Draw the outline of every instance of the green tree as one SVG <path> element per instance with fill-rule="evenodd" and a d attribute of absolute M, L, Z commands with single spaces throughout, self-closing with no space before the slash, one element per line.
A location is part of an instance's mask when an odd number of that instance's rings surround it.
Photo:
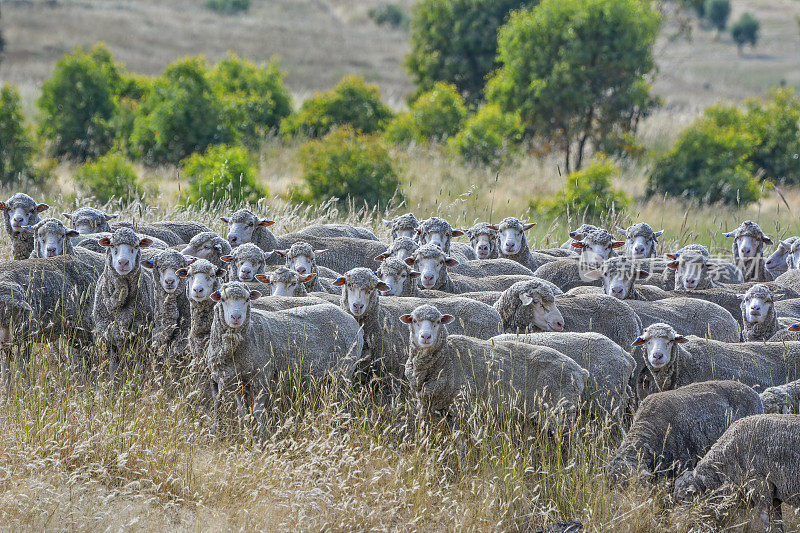
<path fill-rule="evenodd" d="M 244 148 L 239 146 L 215 145 L 208 148 L 204 154 L 195 153 L 182 162 L 183 172 L 190 177 L 190 185 L 183 198 L 191 202 L 205 201 L 211 204 L 219 202 L 254 203 L 268 194 L 267 189 L 258 184 L 256 180 L 257 163 Z"/>
<path fill-rule="evenodd" d="M 460 129 L 467 114 L 467 109 L 461 96 L 453 85 L 441 82 L 437 82 L 432 90 L 422 94 L 410 105 L 410 111 L 397 116 L 388 126 L 386 132 L 387 139 L 393 142 L 405 142 L 414 141 L 423 143 L 430 141 L 441 142 L 453 135 Z"/>
<path fill-rule="evenodd" d="M 234 14 L 248 11 L 250 7 L 250 0 L 206 0 L 205 4 L 207 8 L 220 13 L 227 14 Z"/>
<path fill-rule="evenodd" d="M 368 13 L 369 17 L 378 25 L 388 25 L 395 28 L 402 28 L 407 29 L 409 25 L 409 16 L 405 7 L 397 4 L 390 3 L 378 6 L 370 9 Z"/>
<path fill-rule="evenodd" d="M 390 109 L 382 103 L 378 86 L 364 83 L 363 79 L 357 76 L 350 75 L 343 78 L 332 90 L 317 94 L 303 103 L 299 111 L 283 120 L 281 126 L 281 133 L 286 136 L 300 135 L 314 138 L 323 136 L 337 127 L 348 125 L 354 129 L 363 133 L 371 133 L 383 130 L 393 115 Z"/>
<path fill-rule="evenodd" d="M 467 119 L 461 131 L 448 141 L 448 146 L 470 163 L 498 167 L 508 160 L 521 140 L 523 131 L 519 118 L 516 114 L 503 112 L 496 104 L 483 104 L 476 113 Z"/>
<path fill-rule="evenodd" d="M 536 4 L 538 0 L 421 0 L 413 6 L 411 25 L 411 51 L 406 60 L 406 65 L 420 92 L 431 90 L 436 82 L 446 82 L 454 84 L 469 103 L 474 104 L 482 99 L 487 75 L 497 67 L 497 31 L 508 19 L 510 13 L 514 10 L 528 7 Z"/>
<path fill-rule="evenodd" d="M 270 131 L 277 130 L 281 121 L 292 113 L 292 101 L 291 96 L 283 81 L 285 74 L 280 71 L 277 61 L 272 61 L 264 67 L 260 67 L 249 61 L 240 58 L 233 54 L 218 63 L 210 73 L 210 79 L 212 86 L 225 107 L 225 117 L 228 124 L 239 133 L 243 141 L 253 149 Z"/>
<path fill-rule="evenodd" d="M 744 131 L 755 139 L 756 143 L 749 158 L 756 170 L 760 170 L 764 177 L 781 183 L 800 184 L 800 99 L 793 88 L 782 88 L 771 91 L 767 99 L 748 99 L 744 105 L 745 109 L 744 116 L 745 126 Z"/>
<path fill-rule="evenodd" d="M 168 66 L 164 73 L 155 80 L 152 89 L 137 110 L 130 139 L 130 150 L 133 156 L 143 159 L 148 164 L 177 163 L 192 153 L 204 151 L 210 145 L 230 142 L 236 139 L 236 133 L 226 120 L 224 104 L 213 89 L 208 74 L 208 65 L 203 57 L 182 59 Z"/>
<path fill-rule="evenodd" d="M 564 153 L 565 169 L 569 171 L 581 168 L 587 145 L 600 143 L 607 136 L 635 130 L 638 122 L 658 102 L 651 95 L 647 77 L 654 69 L 653 46 L 658 31 L 660 18 L 652 4 L 645 0 L 546 0 L 529 11 L 516 12 L 500 31 L 498 56 L 501 66 L 487 86 L 487 98 L 508 112 L 518 112 L 527 132 L 559 146 Z"/>
<path fill-rule="evenodd" d="M 356 203 L 385 206 L 399 192 L 400 182 L 392 160 L 386 148 L 378 137 L 371 135 L 363 135 L 348 126 L 329 133 L 323 139 L 309 141 L 300 151 L 299 158 L 303 172 L 304 186 L 295 192 L 295 200 L 317 203 L 325 202 L 333 197 L 343 200 L 350 200 Z"/>
<path fill-rule="evenodd" d="M 87 53 L 79 47 L 71 54 L 66 55 L 57 62 L 52 77 L 43 83 L 40 97 L 36 103 L 41 113 L 40 132 L 49 143 L 51 152 L 56 156 L 64 156 L 79 160 L 100 155 L 109 150 L 113 144 L 115 133 L 112 123 L 117 110 L 116 92 L 120 91 L 122 76 L 109 51 L 100 43 Z"/>
<path fill-rule="evenodd" d="M 76 184 L 84 193 L 95 197 L 100 204 L 104 204 L 114 199 L 130 201 L 141 197 L 142 191 L 139 185 L 136 171 L 132 164 L 128 162 L 124 155 L 115 151 L 111 151 L 93 161 L 88 162 L 76 171 L 74 176 Z"/>
<path fill-rule="evenodd" d="M 749 13 L 743 13 L 739 19 L 734 24 L 731 29 L 732 38 L 736 43 L 740 54 L 745 45 L 748 44 L 752 47 L 755 47 L 758 41 L 760 28 L 760 22 Z"/>
<path fill-rule="evenodd" d="M 29 178 L 34 177 L 33 158 L 35 151 L 33 141 L 29 132 L 25 125 L 25 121 L 20 102 L 20 95 L 16 88 L 5 83 L 0 91 L 0 184 L 8 185 L 18 180 L 20 176 Z"/>
<path fill-rule="evenodd" d="M 730 0 L 706 0 L 704 7 L 705 15 L 709 22 L 720 32 L 726 29 L 731 10 Z"/>

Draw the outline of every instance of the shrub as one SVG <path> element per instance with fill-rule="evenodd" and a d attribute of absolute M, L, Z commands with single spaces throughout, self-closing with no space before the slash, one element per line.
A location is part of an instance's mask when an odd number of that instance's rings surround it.
<path fill-rule="evenodd" d="M 192 153 L 205 151 L 210 145 L 234 141 L 237 135 L 226 121 L 223 103 L 214 91 L 208 78 L 207 63 L 202 57 L 182 59 L 170 65 L 161 76 L 154 81 L 153 88 L 136 112 L 130 142 L 130 152 L 136 157 L 142 158 L 147 164 L 177 163 Z"/>
<path fill-rule="evenodd" d="M 125 201 L 130 201 L 141 197 L 142 192 L 138 182 L 137 174 L 132 164 L 126 160 L 123 154 L 116 151 L 112 151 L 92 161 L 86 163 L 76 171 L 74 178 L 77 185 L 84 193 L 95 197 L 100 204 L 104 204 L 113 199 Z"/>
<path fill-rule="evenodd" d="M 79 160 L 101 155 L 111 148 L 115 135 L 112 124 L 117 108 L 115 94 L 119 90 L 122 77 L 110 54 L 100 43 L 87 53 L 78 47 L 73 54 L 66 55 L 57 62 L 52 77 L 43 83 L 40 98 L 36 101 L 41 114 L 40 129 L 42 136 L 50 142 L 50 149 L 55 156 L 65 156 Z"/>
<path fill-rule="evenodd" d="M 5 83 L 0 91 L 0 184 L 5 185 L 12 184 L 20 178 L 32 178 L 34 173 L 33 169 L 34 143 L 24 121 L 24 116 L 21 108 L 19 92 L 16 88 Z"/>
<path fill-rule="evenodd" d="M 470 163 L 498 167 L 506 161 L 521 140 L 523 132 L 519 117 L 512 113 L 505 113 L 497 105 L 485 104 L 473 115 L 467 119 L 461 131 L 448 142 L 449 147 Z"/>
<path fill-rule="evenodd" d="M 409 17 L 404 7 L 397 4 L 386 4 L 370 9 L 368 13 L 369 17 L 378 25 L 388 25 L 397 28 L 407 28 L 409 24 Z"/>
<path fill-rule="evenodd" d="M 378 137 L 358 133 L 351 128 L 347 127 L 332 131 L 322 139 L 309 141 L 300 151 L 299 158 L 303 170 L 304 188 L 296 192 L 295 200 L 317 203 L 325 202 L 333 197 L 343 200 L 347 199 L 359 204 L 363 202 L 372 205 L 386 206 L 399 189 L 400 183 L 392 160 L 386 148 Z"/>
<path fill-rule="evenodd" d="M 267 190 L 256 182 L 257 163 L 244 148 L 238 146 L 216 145 L 208 148 L 204 154 L 194 154 L 182 162 L 183 172 L 191 178 L 189 190 L 184 194 L 184 198 L 190 202 L 206 201 L 210 204 L 223 201 L 237 203 L 254 203 L 268 194 Z"/>
<path fill-rule="evenodd" d="M 271 61 L 266 67 L 260 67 L 249 61 L 232 55 L 217 64 L 210 74 L 210 79 L 212 86 L 226 108 L 225 117 L 230 126 L 237 131 L 245 143 L 253 149 L 272 130 L 277 130 L 282 119 L 290 115 L 292 111 L 292 99 L 283 81 L 284 75 L 280 70 L 276 61 Z"/>
<path fill-rule="evenodd" d="M 552 216 L 571 214 L 588 222 L 599 222 L 604 215 L 610 211 L 618 212 L 623 209 L 632 201 L 627 194 L 613 189 L 611 181 L 613 177 L 619 174 L 619 169 L 612 161 L 606 158 L 600 157 L 591 162 L 585 169 L 576 171 L 566 176 L 563 196 L 542 203 L 533 207 L 547 212 Z"/>
<path fill-rule="evenodd" d="M 714 28 L 715 27 L 718 31 L 723 31 L 726 27 L 731 11 L 731 7 L 730 0 L 706 0 L 704 7 L 705 16 Z"/>
<path fill-rule="evenodd" d="M 350 75 L 342 79 L 332 90 L 318 94 L 303 103 L 298 113 L 283 120 L 281 124 L 281 133 L 287 136 L 301 135 L 314 138 L 323 136 L 335 128 L 347 125 L 365 134 L 381 131 L 392 117 L 390 109 L 382 103 L 378 86 L 365 84 L 362 78 Z"/>
<path fill-rule="evenodd" d="M 717 124 L 707 118 L 702 118 L 685 130 L 668 153 L 657 159 L 650 174 L 647 195 L 663 194 L 690 199 L 707 204 L 716 203 L 746 205 L 756 201 L 760 197 L 758 183 L 753 174 L 753 168 L 748 158 L 753 152 L 754 140 L 750 135 L 740 132 L 733 126 Z"/>
<path fill-rule="evenodd" d="M 760 23 L 758 20 L 748 13 L 743 13 L 739 19 L 734 24 L 731 29 L 732 38 L 735 41 L 740 52 L 747 43 L 752 47 L 756 46 L 759 37 Z"/>
<path fill-rule="evenodd" d="M 391 122 L 387 128 L 387 138 L 394 142 L 408 142 L 414 140 L 418 142 L 437 141 L 443 141 L 454 134 L 460 129 L 467 114 L 467 110 L 461 97 L 454 85 L 439 82 L 435 84 L 433 89 L 420 95 L 412 104 L 410 111 L 395 118 L 400 123 L 395 127 Z"/>
<path fill-rule="evenodd" d="M 749 159 L 754 168 L 763 172 L 764 177 L 781 183 L 800 184 L 800 99 L 792 88 L 780 88 L 772 91 L 767 99 L 750 99 L 745 102 L 744 121 L 744 131 L 756 140 Z"/>
<path fill-rule="evenodd" d="M 206 0 L 205 4 L 207 8 L 220 13 L 231 14 L 248 11 L 250 7 L 250 0 Z"/>

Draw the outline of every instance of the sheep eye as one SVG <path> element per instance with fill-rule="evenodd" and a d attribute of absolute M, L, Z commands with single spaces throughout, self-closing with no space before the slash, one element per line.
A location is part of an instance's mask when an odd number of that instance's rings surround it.
<path fill-rule="evenodd" d="M 253 227 L 253 223 L 251 222 L 252 223 L 248 223 L 248 227 Z"/>
<path fill-rule="evenodd" d="M 291 287 L 297 286 L 295 285 L 298 283 L 294 282 L 290 284 L 290 288 Z"/>

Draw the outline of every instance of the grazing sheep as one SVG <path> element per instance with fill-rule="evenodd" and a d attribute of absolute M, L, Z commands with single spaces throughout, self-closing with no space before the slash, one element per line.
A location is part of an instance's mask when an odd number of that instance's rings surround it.
<path fill-rule="evenodd" d="M 472 260 L 460 263 L 450 270 L 452 273 L 473 278 L 483 278 L 493 276 L 504 276 L 508 275 L 517 276 L 533 276 L 533 272 L 522 264 L 516 261 L 504 258 L 497 258 L 499 259 Z"/>
<path fill-rule="evenodd" d="M 617 227 L 617 230 L 625 237 L 626 249 L 626 256 L 635 259 L 639 259 L 652 258 L 656 257 L 657 247 L 657 240 L 663 234 L 663 230 L 655 232 L 650 225 L 644 222 L 633 224 L 626 229 Z"/>
<path fill-rule="evenodd" d="M 421 273 L 413 270 L 406 262 L 395 257 L 388 257 L 380 263 L 379 267 L 375 272 L 378 277 L 388 288 L 384 291 L 383 295 L 388 296 L 415 296 L 418 294 L 417 283 L 417 279 Z"/>
<path fill-rule="evenodd" d="M 198 234 L 213 231 L 209 227 L 201 223 L 193 221 L 158 221 L 150 224 L 152 226 L 156 228 L 162 228 L 170 231 L 175 234 L 185 243 L 189 243 Z"/>
<path fill-rule="evenodd" d="M 31 232 L 34 237 L 34 247 L 30 257 L 33 258 L 41 258 L 54 257 L 62 255 L 75 255 L 75 251 L 71 239 L 76 237 L 80 234 L 74 229 L 67 229 L 65 225 L 59 220 L 54 218 L 46 218 L 34 225 L 25 227 L 25 231 Z"/>
<path fill-rule="evenodd" d="M 597 230 L 601 228 L 591 224 L 583 224 L 575 230 L 568 232 L 569 239 L 560 246 L 561 249 L 574 250 L 572 243 L 576 241 L 582 240 L 584 235 L 592 231 Z"/>
<path fill-rule="evenodd" d="M 476 255 L 470 246 L 462 243 L 452 243 L 452 237 L 457 237 L 463 235 L 463 231 L 455 229 L 444 219 L 437 217 L 432 217 L 421 222 L 417 229 L 420 245 L 433 244 L 439 247 L 445 254 L 454 256 L 459 262 L 463 262 L 476 259 Z"/>
<path fill-rule="evenodd" d="M 764 265 L 766 270 L 775 278 L 791 269 L 795 269 L 799 266 L 796 261 L 792 252 L 793 246 L 800 238 L 795 235 L 779 242 L 775 250 L 766 260 Z M 792 264 L 788 264 L 791 260 Z"/>
<path fill-rule="evenodd" d="M 0 203 L 0 209 L 2 209 L 5 223 L 5 228 L 12 242 L 12 257 L 16 260 L 29 258 L 34 248 L 33 234 L 24 230 L 25 226 L 35 226 L 40 220 L 39 214 L 50 208 L 47 204 L 38 203 L 25 193 L 16 193 L 8 200 Z"/>
<path fill-rule="evenodd" d="M 630 427 L 610 464 L 611 477 L 616 482 L 626 480 L 635 472 L 652 479 L 673 478 L 694 467 L 700 459 L 733 422 L 747 416 L 765 413 L 758 394 L 751 387 L 735 381 L 705 381 L 650 395 L 640 404 Z"/>
<path fill-rule="evenodd" d="M 305 228 L 299 231 L 300 234 L 312 235 L 319 237 L 347 237 L 367 240 L 380 241 L 373 232 L 365 228 L 357 227 L 347 224 L 317 224 Z"/>
<path fill-rule="evenodd" d="M 112 376 L 117 377 L 117 370 L 123 350 L 127 346 L 149 338 L 149 331 L 153 322 L 154 305 L 153 298 L 153 279 L 141 270 L 141 249 L 149 246 L 152 242 L 149 237 L 140 237 L 130 228 L 119 228 L 112 235 L 101 238 L 99 243 L 106 248 L 105 268 L 98 279 L 92 314 L 95 331 L 95 337 L 100 353 L 109 358 Z"/>
<path fill-rule="evenodd" d="M 290 309 L 285 311 L 267 312 L 251 308 L 251 302 L 261 294 L 238 282 L 231 282 L 225 284 L 210 297 L 219 304 L 215 306 L 210 338 L 206 352 L 206 362 L 218 389 L 213 411 L 217 414 L 221 398 L 227 390 L 234 393 L 242 423 L 251 409 L 261 437 L 265 437 L 264 412 L 273 395 L 286 385 L 289 376 L 303 380 L 325 380 L 334 372 L 346 379 L 351 378 L 354 365 L 362 350 L 363 335 L 354 319 L 331 303 Z"/>
<path fill-rule="evenodd" d="M 644 261 L 633 259 L 627 256 L 616 256 L 605 260 L 599 269 L 585 272 L 584 276 L 590 279 L 594 278 L 601 279 L 603 286 L 603 292 L 607 295 L 623 300 L 651 300 L 648 289 L 640 289 L 635 286 L 636 279 L 647 279 L 651 274 L 645 269 L 646 265 Z"/>
<path fill-rule="evenodd" d="M 800 376 L 800 343 L 767 343 L 761 342 L 731 343 L 679 335 L 672 326 L 662 323 L 648 325 L 632 346 L 644 346 L 646 364 L 659 391 L 671 390 L 687 384 L 715 379 L 729 379 L 739 381 L 755 388 L 763 388 L 783 384 Z"/>
<path fill-rule="evenodd" d="M 782 295 L 776 294 L 766 284 L 756 284 L 744 294 L 739 296 L 741 303 L 741 313 L 743 326 L 742 337 L 744 341 L 769 341 L 781 328 L 775 308 L 774 303 L 781 299 Z"/>
<path fill-rule="evenodd" d="M 213 232 L 201 232 L 193 237 L 182 251 L 182 254 L 206 260 L 219 267 L 225 268 L 227 265 L 220 257 L 230 255 L 232 248 L 228 241 Z"/>
<path fill-rule="evenodd" d="M 394 239 L 387 250 L 379 255 L 374 259 L 377 261 L 382 261 L 390 257 L 394 257 L 402 261 L 409 257 L 413 256 L 413 254 L 419 247 L 419 243 L 408 237 L 399 237 Z"/>
<path fill-rule="evenodd" d="M 260 218 L 248 209 L 240 209 L 228 217 L 221 217 L 221 221 L 230 225 L 230 227 L 227 239 L 233 249 L 247 243 L 252 243 L 265 252 L 270 252 L 278 247 L 276 238 L 267 228 L 275 223 L 274 221 L 264 218 Z"/>
<path fill-rule="evenodd" d="M 642 331 L 642 325 L 641 321 L 634 311 L 624 302 L 604 294 L 568 295 L 556 296 L 555 303 L 564 318 L 564 332 L 592 332 L 599 333 L 609 338 L 621 346 L 626 348 L 639 337 Z"/>
<path fill-rule="evenodd" d="M 702 458 L 694 469 L 686 472 L 675 482 L 674 495 L 676 501 L 686 501 L 722 489 L 747 487 L 747 499 L 758 505 L 765 531 L 783 531 L 781 504 L 786 503 L 795 507 L 800 506 L 800 418 L 796 415 L 764 414 L 742 418 L 731 425 Z"/>
<path fill-rule="evenodd" d="M 561 313 L 555 305 L 555 295 L 551 287 L 543 281 L 532 279 L 531 280 L 518 282 L 504 291 L 493 305 L 501 316 L 504 333 L 524 333 L 544 331 L 562 331 L 564 327 L 564 319 Z"/>
<path fill-rule="evenodd" d="M 405 374 L 418 404 L 418 414 L 423 417 L 436 412 L 447 412 L 462 394 L 471 406 L 486 400 L 493 412 L 500 413 L 509 406 L 526 417 L 536 417 L 542 401 L 548 409 L 561 409 L 573 420 L 587 384 L 589 373 L 572 360 L 554 349 L 509 341 L 483 341 L 458 335 L 449 335 L 445 326 L 456 319 L 451 315 L 443 314 L 433 306 L 423 305 L 399 319 L 410 326 L 409 333 L 410 352 L 405 367 Z"/>
<path fill-rule="evenodd" d="M 710 301 L 694 298 L 673 297 L 655 301 L 625 300 L 626 304 L 630 306 L 641 320 L 644 327 L 657 323 L 666 323 L 678 330 L 688 335 L 695 335 L 725 342 L 738 342 L 740 338 L 739 324 L 729 311 Z"/>
<path fill-rule="evenodd" d="M 576 237 L 582 237 L 572 242 L 571 246 L 580 251 L 579 256 L 572 258 L 563 258 L 545 264 L 534 271 L 534 276 L 552 282 L 565 292 L 576 286 L 589 285 L 600 286 L 599 280 L 595 277 L 590 278 L 585 275 L 589 272 L 600 269 L 605 260 L 616 255 L 614 249 L 624 245 L 624 241 L 615 241 L 612 235 L 605 230 L 591 230 L 585 233 L 576 233 Z"/>
<path fill-rule="evenodd" d="M 232 281 L 251 282 L 255 280 L 255 275 L 265 273 L 268 260 L 273 254 L 273 251 L 265 252 L 255 244 L 247 242 L 234 248 L 231 255 L 221 256 L 220 258 L 223 262 L 228 263 L 228 279 Z"/>
<path fill-rule="evenodd" d="M 375 258 L 387 250 L 387 244 L 377 241 L 344 237 L 322 237 L 293 233 L 278 237 L 278 250 L 289 250 L 296 242 L 303 242 L 319 250 L 323 249 L 327 250 L 324 254 L 316 258 L 317 266 L 325 267 L 336 273 L 343 272 L 358 267 L 375 268 L 376 264 Z"/>
<path fill-rule="evenodd" d="M 786 384 L 767 388 L 760 395 L 766 413 L 792 414 L 796 414 L 800 413 L 800 380 L 796 380 Z"/>
<path fill-rule="evenodd" d="M 474 225 L 470 228 L 466 230 L 466 234 L 470 241 L 470 245 L 473 249 L 478 260 L 495 259 L 499 257 L 498 244 L 498 231 L 497 227 L 488 223 L 482 222 Z"/>
<path fill-rule="evenodd" d="M 593 333 L 550 333 L 506 334 L 492 338 L 496 341 L 513 341 L 552 348 L 569 357 L 590 373 L 585 396 L 603 412 L 621 421 L 627 407 L 629 398 L 629 385 L 637 364 L 632 357 L 616 343 L 601 334 Z"/>
<path fill-rule="evenodd" d="M 397 239 L 403 237 L 414 239 L 418 237 L 417 230 L 419 226 L 419 222 L 413 213 L 407 213 L 390 220 L 383 220 L 384 224 L 390 231 L 391 242 L 393 242 Z"/>
<path fill-rule="evenodd" d="M 767 236 L 755 222 L 748 220 L 742 223 L 736 230 L 723 234 L 727 237 L 733 237 L 732 251 L 734 259 L 734 263 L 745 281 L 770 281 L 774 278 L 765 268 L 763 256 L 763 244 L 772 245 L 773 241 Z"/>
<path fill-rule="evenodd" d="M 103 211 L 90 207 L 82 207 L 70 213 L 63 213 L 63 216 L 71 222 L 73 228 L 81 234 L 111 233 L 113 230 L 108 222 L 115 219 L 120 215 L 106 213 Z"/>
<path fill-rule="evenodd" d="M 796 292 L 800 292 L 800 269 L 790 269 L 775 278 L 774 283 L 781 287 L 790 289 Z"/>
<path fill-rule="evenodd" d="M 296 242 L 287 250 L 275 250 L 275 253 L 282 257 L 286 260 L 285 266 L 294 271 L 301 277 L 308 280 L 305 283 L 305 288 L 307 292 L 319 291 L 332 292 L 329 283 L 323 284 L 321 278 L 334 279 L 338 278 L 339 274 L 325 267 L 318 266 L 317 259 L 328 251 L 325 249 L 319 249 L 315 250 L 310 244 L 303 242 Z M 312 273 L 314 276 L 309 277 Z"/>
<path fill-rule="evenodd" d="M 306 284 L 318 276 L 314 273 L 302 276 L 295 271 L 285 266 L 279 266 L 268 275 L 260 273 L 255 276 L 258 281 L 264 284 L 269 288 L 270 296 L 297 297 L 307 297 Z"/>
<path fill-rule="evenodd" d="M 499 256 L 508 259 L 516 261 L 533 271 L 540 267 L 542 263 L 536 260 L 532 255 L 524 232 L 534 227 L 535 223 L 524 223 L 518 219 L 513 217 L 508 217 L 501 221 L 499 225 L 489 227 L 497 230 L 498 234 L 497 239 Z"/>
<path fill-rule="evenodd" d="M 184 364 L 184 355 L 188 347 L 188 337 L 190 326 L 190 306 L 184 281 L 179 273 L 195 262 L 198 258 L 189 258 L 174 250 L 166 250 L 149 259 L 142 259 L 142 266 L 152 272 L 153 284 L 154 321 L 150 348 L 156 353 L 159 363 Z"/>

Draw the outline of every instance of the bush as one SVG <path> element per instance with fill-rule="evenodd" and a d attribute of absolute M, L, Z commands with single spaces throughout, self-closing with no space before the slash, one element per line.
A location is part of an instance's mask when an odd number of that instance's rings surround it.
<path fill-rule="evenodd" d="M 359 204 L 363 202 L 372 205 L 386 206 L 399 189 L 400 183 L 390 155 L 378 137 L 360 134 L 348 126 L 330 133 L 322 139 L 310 141 L 300 150 L 299 157 L 303 172 L 304 187 L 296 192 L 295 200 L 313 203 L 322 203 L 333 197 L 343 200 L 347 199 Z"/>
<path fill-rule="evenodd" d="M 232 55 L 217 64 L 210 74 L 210 81 L 218 97 L 223 103 L 226 110 L 225 115 L 227 123 L 238 132 L 244 142 L 252 148 L 256 148 L 268 133 L 279 128 L 281 120 L 290 115 L 292 111 L 292 100 L 290 94 L 283 81 L 284 75 L 280 70 L 276 61 L 272 61 L 265 67 L 260 67 L 249 61 Z"/>
<path fill-rule="evenodd" d="M 16 182 L 20 177 L 29 178 L 34 177 L 33 164 L 33 158 L 35 151 L 33 141 L 24 121 L 24 116 L 21 108 L 19 91 L 14 87 L 5 83 L 0 91 L 0 184 L 6 186 Z"/>
<path fill-rule="evenodd" d="M 690 199 L 707 204 L 719 203 L 744 206 L 756 201 L 760 196 L 758 183 L 753 174 L 753 168 L 748 158 L 753 152 L 755 142 L 751 136 L 730 125 L 720 125 L 704 116 L 682 133 L 672 149 L 662 157 L 658 158 L 649 177 L 647 196 L 663 194 Z"/>
<path fill-rule="evenodd" d="M 184 198 L 190 202 L 206 201 L 210 204 L 217 202 L 254 203 L 268 194 L 267 190 L 256 182 L 257 163 L 244 148 L 238 146 L 218 145 L 209 147 L 204 154 L 194 154 L 182 163 L 183 172 L 191 178 L 189 190 L 184 194 Z"/>
<path fill-rule="evenodd" d="M 220 13 L 231 14 L 248 11 L 250 7 L 250 0 L 206 0 L 205 4 L 207 8 Z"/>
<path fill-rule="evenodd" d="M 731 29 L 732 38 L 736 43 L 740 52 L 747 43 L 752 47 L 756 46 L 759 37 L 760 23 L 758 20 L 748 13 L 743 13 Z"/>
<path fill-rule="evenodd" d="M 386 128 L 387 139 L 393 142 L 406 142 L 415 141 L 419 142 L 436 141 L 440 142 L 455 134 L 460 129 L 467 114 L 467 110 L 462 99 L 454 85 L 439 82 L 435 84 L 433 89 L 420 95 L 411 105 L 410 111 L 399 116 Z M 398 124 L 394 125 L 395 120 Z"/>
<path fill-rule="evenodd" d="M 77 185 L 84 193 L 95 197 L 100 204 L 104 204 L 114 199 L 125 201 L 131 201 L 141 197 L 142 191 L 138 183 L 138 177 L 132 164 L 119 152 L 112 151 L 91 162 L 85 164 L 76 171 L 74 178 Z"/>
<path fill-rule="evenodd" d="M 378 25 L 388 25 L 397 28 L 408 28 L 409 22 L 409 17 L 404 7 L 397 4 L 386 4 L 370 9 L 368 13 L 369 17 Z"/>
<path fill-rule="evenodd" d="M 750 99 L 745 102 L 744 121 L 744 131 L 755 139 L 755 144 L 749 159 L 755 170 L 761 170 L 765 178 L 781 183 L 800 184 L 800 99 L 792 88 L 780 88 L 772 91 L 767 99 Z"/>
<path fill-rule="evenodd" d="M 115 133 L 112 123 L 117 110 L 116 93 L 120 88 L 122 77 L 110 54 L 100 43 L 87 53 L 78 47 L 73 54 L 64 55 L 56 64 L 52 77 L 43 83 L 40 98 L 36 101 L 41 114 L 40 129 L 42 136 L 49 141 L 51 153 L 58 157 L 64 156 L 80 160 L 101 155 L 109 150 L 113 144 Z"/>
<path fill-rule="evenodd" d="M 601 157 L 592 161 L 585 169 L 574 172 L 566 176 L 563 196 L 538 205 L 534 204 L 534 208 L 548 212 L 552 216 L 570 214 L 587 222 L 599 223 L 603 215 L 611 211 L 617 212 L 623 209 L 632 201 L 628 194 L 612 189 L 611 179 L 619 174 L 619 170 L 611 160 Z"/>
<path fill-rule="evenodd" d="M 731 11 L 731 7 L 730 0 L 706 0 L 704 7 L 705 16 L 712 25 L 714 27 L 719 31 L 725 30 Z"/>
<path fill-rule="evenodd" d="M 210 145 L 230 142 L 236 139 L 236 133 L 226 121 L 224 105 L 212 88 L 209 78 L 205 59 L 197 57 L 180 60 L 170 65 L 161 76 L 154 81 L 152 90 L 136 111 L 130 142 L 130 151 L 135 157 L 142 158 L 147 164 L 177 163 L 192 153 L 205 151 Z"/>
<path fill-rule="evenodd" d="M 342 79 L 332 90 L 318 94 L 303 103 L 297 114 L 288 117 L 281 122 L 281 133 L 287 136 L 301 135 L 314 138 L 322 137 L 335 128 L 347 125 L 358 131 L 367 134 L 383 130 L 392 116 L 390 109 L 382 103 L 378 86 L 365 84 L 362 78 L 351 75 Z"/>
<path fill-rule="evenodd" d="M 470 163 L 498 167 L 508 160 L 512 152 L 521 140 L 523 131 L 519 118 L 515 114 L 503 112 L 497 105 L 485 104 L 473 115 L 467 119 L 462 130 L 448 142 L 449 147 Z"/>

